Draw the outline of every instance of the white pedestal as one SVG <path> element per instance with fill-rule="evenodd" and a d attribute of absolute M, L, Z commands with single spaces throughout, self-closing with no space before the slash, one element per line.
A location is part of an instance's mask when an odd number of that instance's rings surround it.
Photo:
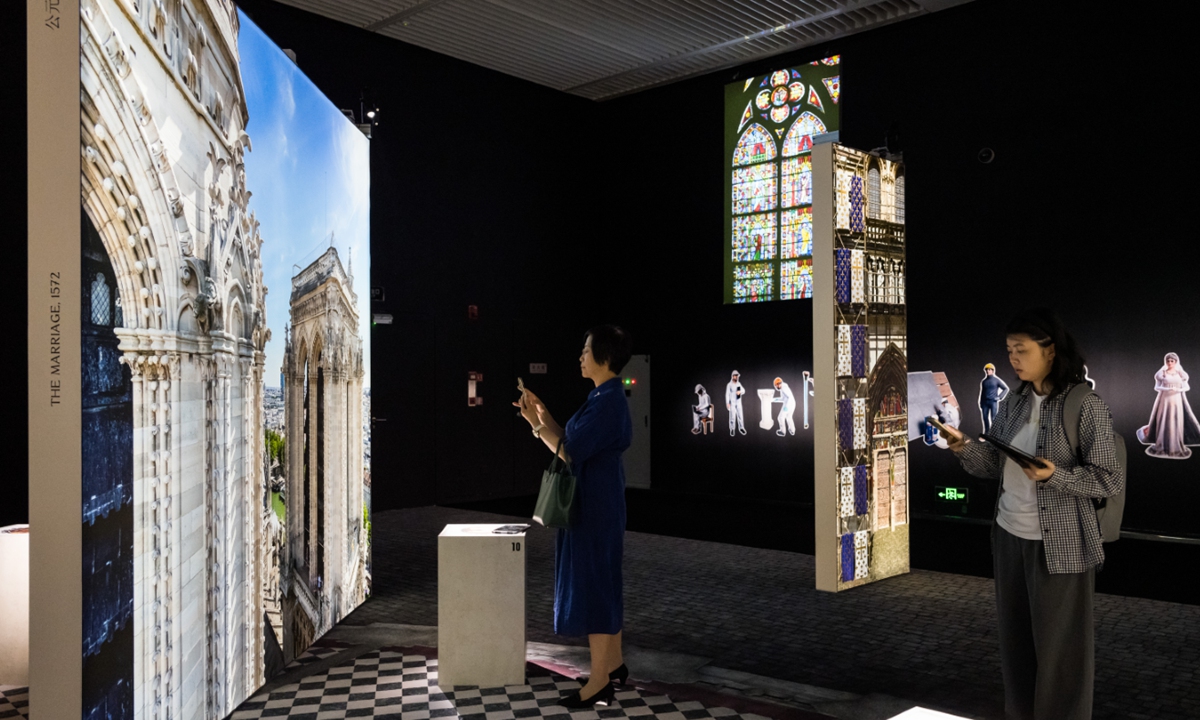
<path fill-rule="evenodd" d="M 967 720 L 960 716 L 956 716 L 941 712 L 918 707 L 914 707 L 890 719 L 893 720 Z"/>
<path fill-rule="evenodd" d="M 524 684 L 526 639 L 525 596 L 526 558 L 525 536 L 493 534 L 496 524 L 448 524 L 438 537 L 438 684 L 445 691 L 456 685 L 495 687 Z"/>
<path fill-rule="evenodd" d="M 771 429 L 774 424 L 773 409 L 773 398 L 775 394 L 775 390 L 765 389 L 758 389 L 757 394 L 760 401 L 761 417 L 759 425 L 762 429 L 767 430 Z"/>
<path fill-rule="evenodd" d="M 0 685 L 28 686 L 29 654 L 29 537 L 27 524 L 0 528 L 0 623 Z"/>

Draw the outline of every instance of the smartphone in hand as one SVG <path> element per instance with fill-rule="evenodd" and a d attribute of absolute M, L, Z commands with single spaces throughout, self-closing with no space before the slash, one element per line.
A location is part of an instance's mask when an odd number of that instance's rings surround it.
<path fill-rule="evenodd" d="M 926 422 L 933 425 L 935 427 L 940 431 L 947 434 L 951 433 L 962 435 L 961 431 L 950 428 L 941 422 L 934 416 L 926 416 Z"/>

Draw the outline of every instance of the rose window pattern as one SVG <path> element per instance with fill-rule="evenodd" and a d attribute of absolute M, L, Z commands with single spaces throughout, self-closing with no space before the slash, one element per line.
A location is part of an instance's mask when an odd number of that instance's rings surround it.
<path fill-rule="evenodd" d="M 814 61 L 811 65 L 777 70 L 727 87 L 727 102 L 736 102 L 742 112 L 727 117 L 728 130 L 735 130 L 730 165 L 729 243 L 726 259 L 726 302 L 739 303 L 812 298 L 812 138 L 838 130 L 839 56 Z"/>

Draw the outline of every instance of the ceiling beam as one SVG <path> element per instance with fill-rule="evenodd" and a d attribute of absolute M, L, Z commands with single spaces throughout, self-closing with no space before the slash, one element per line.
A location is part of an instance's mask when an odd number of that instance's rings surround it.
<path fill-rule="evenodd" d="M 446 1 L 447 0 L 417 0 L 417 2 L 405 9 L 363 27 L 363 29 L 374 32 L 378 32 L 382 29 L 432 8 Z"/>
<path fill-rule="evenodd" d="M 675 55 L 665 57 L 635 66 L 621 72 L 608 75 L 569 87 L 560 89 L 566 92 L 574 93 L 583 88 L 620 78 L 636 73 L 715 52 L 780 33 L 795 29 L 841 15 L 848 11 L 855 10 L 875 4 L 877 0 L 857 0 L 859 1 L 841 3 L 834 9 L 795 20 L 767 29 Z"/>

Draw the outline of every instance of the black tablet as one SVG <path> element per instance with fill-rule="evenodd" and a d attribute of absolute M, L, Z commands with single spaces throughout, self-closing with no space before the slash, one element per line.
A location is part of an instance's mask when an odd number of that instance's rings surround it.
<path fill-rule="evenodd" d="M 977 438 L 982 442 L 987 442 L 1003 452 L 1011 458 L 1020 466 L 1024 468 L 1032 467 L 1041 468 L 1047 467 L 1043 462 L 1034 456 L 1009 444 L 992 436 L 982 434 Z"/>

